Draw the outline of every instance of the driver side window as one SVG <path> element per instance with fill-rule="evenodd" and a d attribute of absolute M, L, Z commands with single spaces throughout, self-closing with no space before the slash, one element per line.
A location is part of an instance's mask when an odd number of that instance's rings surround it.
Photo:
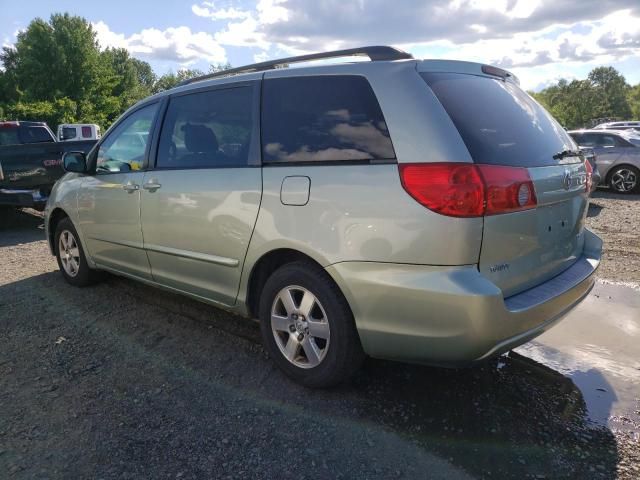
<path fill-rule="evenodd" d="M 96 174 L 127 172 L 140 170 L 146 167 L 146 160 L 145 156 L 152 126 L 159 105 L 155 103 L 141 108 L 129 116 L 116 127 L 101 144 L 98 151 L 96 165 Z"/>

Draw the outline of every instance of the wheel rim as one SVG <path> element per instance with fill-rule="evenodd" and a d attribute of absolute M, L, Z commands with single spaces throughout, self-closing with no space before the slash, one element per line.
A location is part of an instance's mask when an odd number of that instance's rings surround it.
<path fill-rule="evenodd" d="M 282 289 L 276 296 L 271 308 L 271 329 L 278 348 L 286 359 L 295 366 L 306 369 L 318 366 L 324 359 L 328 351 L 330 338 L 330 328 L 328 318 L 324 309 L 315 295 L 304 287 L 296 286 L 289 286 Z"/>
<path fill-rule="evenodd" d="M 73 234 L 69 230 L 64 230 L 59 236 L 58 254 L 64 271 L 71 277 L 75 277 L 79 273 L 80 259 L 80 254 L 78 244 Z"/>
<path fill-rule="evenodd" d="M 619 169 L 612 174 L 611 180 L 611 184 L 614 189 L 620 192 L 627 192 L 631 191 L 636 188 L 637 181 L 637 177 L 634 171 L 627 169 Z"/>

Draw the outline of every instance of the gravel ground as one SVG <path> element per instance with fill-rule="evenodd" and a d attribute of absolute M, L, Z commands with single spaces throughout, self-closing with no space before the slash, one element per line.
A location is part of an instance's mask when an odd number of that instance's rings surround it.
<path fill-rule="evenodd" d="M 327 391 L 310 391 L 295 385 L 276 371 L 260 345 L 258 325 L 195 302 L 113 276 L 97 286 L 80 290 L 65 284 L 44 242 L 40 216 L 29 210 L 6 215 L 0 222 L 0 398 L 0 478 L 434 478 L 640 478 L 640 450 L 637 437 L 589 423 L 582 394 L 567 377 L 515 353 L 471 369 L 449 370 L 370 361 L 350 385 Z M 631 234 L 640 214 L 637 200 L 612 198 L 598 192 L 588 224 L 604 236 L 607 251 L 601 272 L 612 281 L 638 282 L 638 241 Z M 623 269 L 618 255 L 608 252 L 610 242 L 626 255 Z"/>
<path fill-rule="evenodd" d="M 590 204 L 587 221 L 587 226 L 604 240 L 604 250 L 603 259 L 599 271 L 599 276 L 610 281 L 640 285 L 640 195 L 620 195 L 612 193 L 604 189 L 599 189 L 594 194 Z"/>

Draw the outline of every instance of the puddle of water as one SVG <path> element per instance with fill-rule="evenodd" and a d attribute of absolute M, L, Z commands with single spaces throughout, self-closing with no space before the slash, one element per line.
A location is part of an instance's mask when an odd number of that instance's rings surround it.
<path fill-rule="evenodd" d="M 596 424 L 633 432 L 640 432 L 640 293 L 633 288 L 605 283 L 598 283 L 589 297 L 556 326 L 533 341 L 518 348 L 516 352 L 549 367 L 571 379 L 582 392 L 587 407 L 589 419 Z"/>

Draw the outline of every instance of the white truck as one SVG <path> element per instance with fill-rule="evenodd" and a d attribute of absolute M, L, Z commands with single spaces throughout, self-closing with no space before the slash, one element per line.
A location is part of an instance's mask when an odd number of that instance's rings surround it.
<path fill-rule="evenodd" d="M 58 126 L 57 135 L 58 141 L 95 140 L 99 139 L 101 136 L 100 127 L 95 124 L 62 124 Z"/>

